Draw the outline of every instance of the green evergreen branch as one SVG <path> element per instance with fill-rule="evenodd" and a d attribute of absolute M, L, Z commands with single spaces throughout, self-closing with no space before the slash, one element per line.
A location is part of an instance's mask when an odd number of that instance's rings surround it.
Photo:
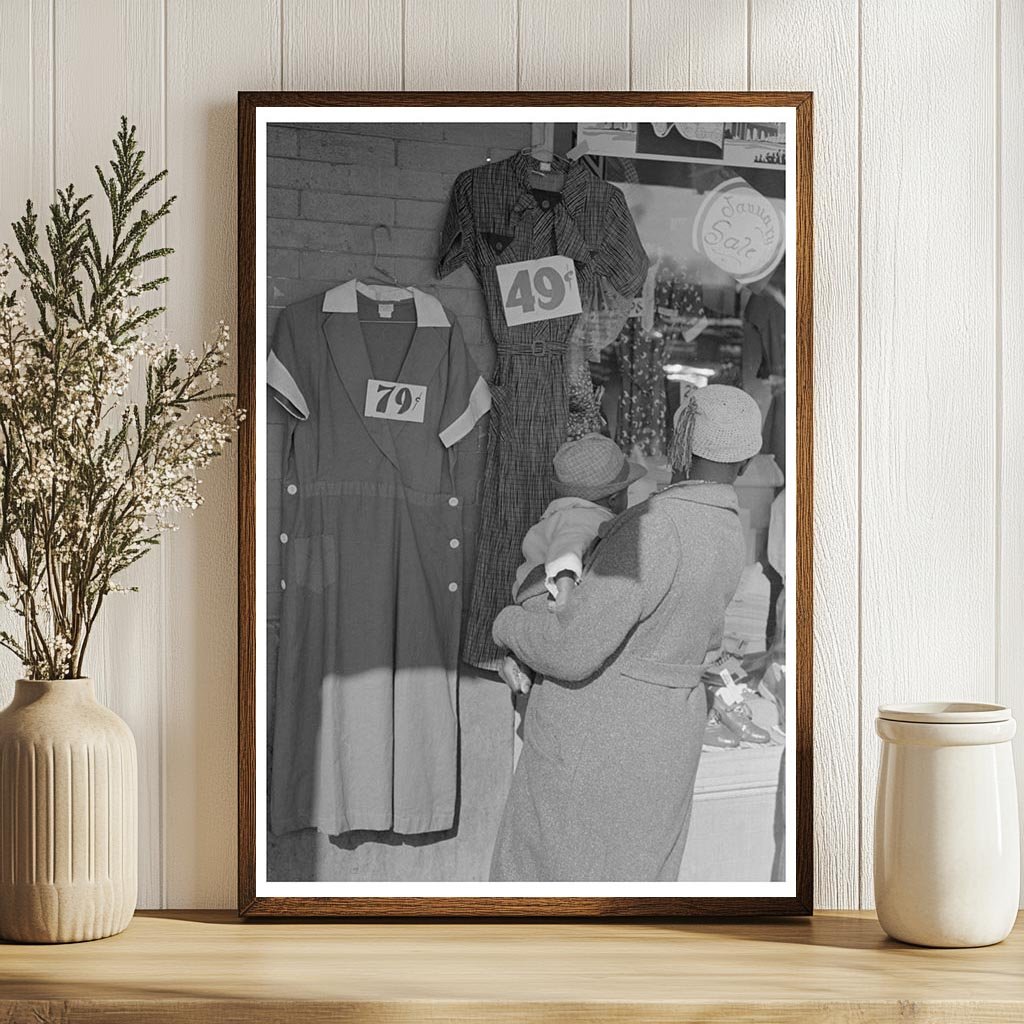
<path fill-rule="evenodd" d="M 231 397 L 216 389 L 216 372 L 225 362 L 226 335 L 215 345 L 182 359 L 175 350 L 143 343 L 146 326 L 165 311 L 163 306 L 143 307 L 139 299 L 168 283 L 165 274 L 144 279 L 151 264 L 172 255 L 171 247 L 146 245 L 149 233 L 170 213 L 174 195 L 148 207 L 168 172 L 147 175 L 134 128 L 122 117 L 108 171 L 94 169 L 110 222 L 110 243 L 102 243 L 90 213 L 91 196 L 79 196 L 72 185 L 57 192 L 44 226 L 30 201 L 13 228 L 18 254 L 0 248 L 0 556 L 9 578 L 0 595 L 22 620 L 24 639 L 0 633 L 0 644 L 20 656 L 32 676 L 80 676 L 91 633 L 105 596 L 116 588 L 113 578 L 157 544 L 169 510 L 197 506 L 196 470 L 220 453 L 237 421 L 230 405 L 211 416 L 194 412 L 200 404 Z M 24 278 L 36 312 L 37 329 L 30 328 L 15 292 L 5 283 L 11 263 Z M 144 399 L 124 398 L 132 364 L 145 356 Z"/>

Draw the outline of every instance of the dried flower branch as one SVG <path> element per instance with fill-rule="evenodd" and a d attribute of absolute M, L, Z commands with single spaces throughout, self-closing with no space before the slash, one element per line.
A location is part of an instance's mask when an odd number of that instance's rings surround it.
<path fill-rule="evenodd" d="M 198 472 L 224 450 L 241 418 L 232 396 L 219 390 L 218 372 L 227 362 L 228 328 L 222 323 L 214 341 L 189 354 L 147 336 L 146 325 L 163 312 L 163 307 L 141 308 L 139 297 L 160 287 L 167 278 L 143 279 L 146 265 L 171 253 L 170 248 L 145 249 L 147 233 L 170 211 L 172 196 L 151 212 L 139 206 L 167 172 L 146 176 L 135 130 L 123 117 L 109 176 L 95 168 L 110 211 L 112 234 L 109 246 L 101 245 L 87 207 L 91 196 L 77 197 L 72 186 L 58 192 L 45 229 L 45 253 L 32 203 L 13 228 L 21 255 L 0 246 L 0 562 L 4 571 L 0 597 L 22 621 L 19 637 L 0 630 L 0 644 L 18 655 L 32 679 L 80 677 L 89 639 L 105 596 L 120 589 L 114 578 L 156 544 L 162 531 L 175 528 L 174 513 L 194 510 L 201 502 Z M 132 401 L 132 383 L 144 370 L 145 400 Z M 25 292 L 34 301 L 35 315 L 30 321 Z M 14 286 L 14 270 L 24 279 Z"/>

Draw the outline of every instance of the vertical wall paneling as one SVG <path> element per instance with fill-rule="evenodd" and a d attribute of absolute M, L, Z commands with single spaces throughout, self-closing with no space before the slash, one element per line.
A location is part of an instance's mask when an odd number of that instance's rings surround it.
<path fill-rule="evenodd" d="M 1015 0 L 941 0 L 922 6 L 891 0 L 680 0 L 217 0 L 4 0 L 0 42 L 0 239 L 29 195 L 45 206 L 55 182 L 94 190 L 93 164 L 104 159 L 122 111 L 137 124 L 150 167 L 170 166 L 169 189 L 181 197 L 165 231 L 170 246 L 167 332 L 187 349 L 234 315 L 235 96 L 238 89 L 602 89 L 810 88 L 816 92 L 816 865 L 819 906 L 870 905 L 873 799 L 879 749 L 872 722 L 878 702 L 944 696 L 1021 702 L 1024 691 L 1024 402 L 1016 385 L 1024 376 L 1024 207 L 1018 183 L 1024 178 L 1024 7 Z M 234 901 L 235 645 L 236 567 L 234 450 L 204 475 L 205 505 L 123 581 L 141 592 L 111 598 L 88 665 L 104 699 L 130 722 L 138 740 L 141 772 L 141 905 L 230 906 Z M 5 702 L 19 667 L 0 655 L 0 702 Z M 408 216 L 440 216 L 442 195 L 408 210 Z M 469 302 L 466 282 L 453 281 L 454 298 Z"/>
<path fill-rule="evenodd" d="M 0 161 L 0 239 L 13 245 L 8 224 L 23 212 L 25 200 L 31 197 L 38 207 L 50 200 L 53 174 L 51 141 L 52 131 L 52 0 L 9 0 L 3 6 L 3 30 L 0 34 L 0 137 L 3 141 L 5 158 Z"/>
<path fill-rule="evenodd" d="M 878 703 L 940 697 L 991 700 L 995 693 L 996 423 L 994 304 L 994 11 L 992 2 L 915 5 L 892 0 L 862 0 L 862 103 L 861 456 L 861 705 L 862 903 L 872 905 L 871 847 L 878 746 L 872 723 Z M 830 699 L 828 689 L 819 685 L 818 706 Z"/>
<path fill-rule="evenodd" d="M 815 707 L 815 895 L 820 907 L 856 907 L 859 900 L 859 808 L 855 775 L 859 757 L 858 648 L 858 593 L 850 582 L 856 579 L 858 564 L 857 511 L 858 489 L 857 171 L 858 143 L 857 5 L 851 1 L 816 0 L 799 5 L 753 0 L 751 15 L 750 89 L 809 89 L 815 93 L 815 425 Z M 831 46 L 791 46 L 791 39 L 830 39 Z"/>
<path fill-rule="evenodd" d="M 629 88 L 630 75 L 630 30 L 629 5 L 621 0 L 563 0 L 556 4 L 546 0 L 519 0 L 519 88 L 525 90 L 612 90 Z"/>
<path fill-rule="evenodd" d="M 91 211 L 104 239 L 109 239 L 109 214 L 93 168 L 97 163 L 107 169 L 121 114 L 137 126 L 140 144 L 147 153 L 150 171 L 163 167 L 163 14 L 160 0 L 108 0 L 99 4 L 85 0 L 57 0 L 54 7 L 54 162 L 57 187 L 73 182 L 79 194 L 92 193 Z M 164 594 L 161 552 L 150 552 L 118 580 L 123 587 L 139 587 L 136 594 L 109 594 L 90 643 L 84 670 L 95 678 L 97 697 L 123 717 L 134 731 L 139 756 L 140 906 L 161 906 L 164 852 L 162 810 L 164 665 L 159 638 L 163 635 Z M 128 396 L 138 402 L 144 399 L 144 386 L 140 374 Z M 152 241 L 159 246 L 163 234 L 157 233 Z M 158 276 L 161 268 L 150 268 L 151 275 Z"/>
<path fill-rule="evenodd" d="M 701 90 L 742 89 L 746 87 L 748 52 L 746 41 L 747 0 L 631 0 L 631 88 L 638 90 Z"/>
<path fill-rule="evenodd" d="M 16 245 L 10 224 L 23 213 L 25 201 L 31 197 L 36 207 L 44 210 L 51 197 L 53 174 L 52 151 L 52 0 L 11 0 L 3 7 L 3 30 L 0 34 L 0 135 L 4 156 L 0 160 L 0 244 Z M 13 681 L 23 673 L 18 658 L 4 649 L 0 649 L 0 707 L 5 706 L 13 694 Z M 20 621 L 5 609 L 0 609 L 3 627 L 16 633 Z"/>
<path fill-rule="evenodd" d="M 175 843 L 166 864 L 168 906 L 221 906 L 233 904 L 235 869 L 235 809 L 236 605 L 237 557 L 235 521 L 235 447 L 204 473 L 205 504 L 170 538 L 167 548 L 167 612 L 164 630 L 168 682 L 167 723 L 166 826 Z M 213 336 L 219 319 L 233 321 L 235 308 L 236 95 L 239 90 L 275 90 L 281 83 L 280 9 L 277 0 L 220 0 L 215 5 L 198 0 L 167 0 L 167 140 L 172 190 L 180 196 L 168 226 L 169 241 L 177 250 L 170 262 L 168 329 L 185 349 Z M 233 365 L 222 376 L 234 380 Z"/>
<path fill-rule="evenodd" d="M 285 90 L 398 90 L 402 84 L 402 0 L 282 0 L 282 50 L 283 56 L 282 85 Z"/>
<path fill-rule="evenodd" d="M 997 284 L 1001 284 L 1001 307 L 998 312 L 1001 335 L 1001 363 L 997 380 L 1001 393 L 1001 511 L 999 661 L 997 700 L 1014 708 L 1019 723 L 1024 722 L 1024 526 L 1024 394 L 1020 391 L 1024 375 L 1024 198 L 1021 188 L 1024 175 L 1024 4 L 1003 0 L 998 37 L 1001 77 L 997 148 L 1000 158 L 996 181 L 1001 187 L 1001 202 L 996 212 L 997 234 Z M 1019 733 L 1015 745 L 1018 784 L 1024 812 L 1024 742 Z"/>
<path fill-rule="evenodd" d="M 510 90 L 515 88 L 517 47 L 516 1 L 510 0 L 404 0 L 404 88 L 410 90 Z"/>

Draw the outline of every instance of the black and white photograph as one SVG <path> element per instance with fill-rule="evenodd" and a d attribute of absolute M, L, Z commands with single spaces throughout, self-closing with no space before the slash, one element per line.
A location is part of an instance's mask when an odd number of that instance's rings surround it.
<path fill-rule="evenodd" d="M 792 897 L 795 893 L 795 309 L 795 122 L 792 107 L 661 109 L 300 107 L 256 110 L 256 682 L 256 895 L 268 897 Z M 600 121 L 599 114 L 650 115 L 651 121 Z"/>

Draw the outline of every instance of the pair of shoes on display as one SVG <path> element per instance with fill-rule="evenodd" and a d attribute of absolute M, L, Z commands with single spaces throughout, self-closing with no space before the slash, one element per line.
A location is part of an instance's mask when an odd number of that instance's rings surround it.
<path fill-rule="evenodd" d="M 738 743 L 742 742 L 758 744 L 771 744 L 771 734 L 753 721 L 751 710 L 745 701 L 741 700 L 729 706 L 722 700 L 721 695 L 716 695 L 712 712 L 726 729 L 733 734 Z"/>
<path fill-rule="evenodd" d="M 708 718 L 703 739 L 703 748 L 708 749 L 730 749 L 739 747 L 740 741 L 732 731 L 723 723 L 716 709 L 712 709 Z"/>

